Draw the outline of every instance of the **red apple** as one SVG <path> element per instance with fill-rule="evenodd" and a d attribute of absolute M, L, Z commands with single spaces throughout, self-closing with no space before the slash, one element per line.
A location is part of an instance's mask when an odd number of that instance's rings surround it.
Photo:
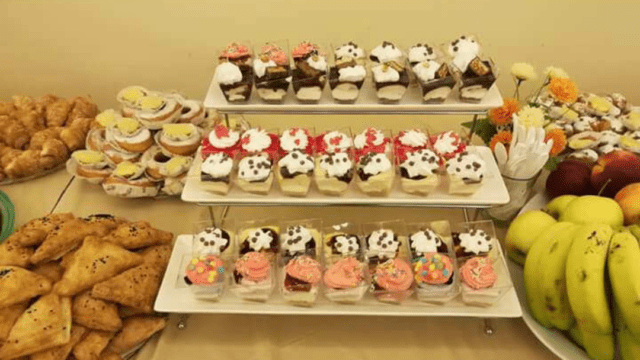
<path fill-rule="evenodd" d="M 612 198 L 624 187 L 629 184 L 640 182 L 640 158 L 633 153 L 623 150 L 619 150 L 601 156 L 592 170 L 591 179 L 591 183 L 596 192 L 604 188 L 601 195 Z"/>
<path fill-rule="evenodd" d="M 576 195 L 580 196 L 585 195 L 594 194 L 595 192 L 591 185 L 590 179 L 592 163 L 570 158 L 562 161 L 553 172 L 550 173 L 546 183 L 546 189 L 551 198 L 554 198 L 563 195 Z"/>
<path fill-rule="evenodd" d="M 634 183 L 626 186 L 622 189 L 616 194 L 615 199 L 622 209 L 624 216 L 626 225 L 630 225 L 640 223 L 640 183 Z"/>

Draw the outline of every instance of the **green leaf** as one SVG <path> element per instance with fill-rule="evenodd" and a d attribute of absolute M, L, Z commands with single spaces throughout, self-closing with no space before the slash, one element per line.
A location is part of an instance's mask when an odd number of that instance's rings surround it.
<path fill-rule="evenodd" d="M 473 132 L 477 135 L 483 140 L 486 145 L 490 144 L 492 137 L 496 135 L 497 131 L 494 125 L 487 119 L 481 119 L 477 121 L 476 130 Z"/>
<path fill-rule="evenodd" d="M 561 161 L 562 163 L 562 158 L 558 156 L 553 156 L 555 157 L 550 157 L 546 164 L 545 164 L 544 168 L 550 171 L 554 171 L 560 163 Z"/>

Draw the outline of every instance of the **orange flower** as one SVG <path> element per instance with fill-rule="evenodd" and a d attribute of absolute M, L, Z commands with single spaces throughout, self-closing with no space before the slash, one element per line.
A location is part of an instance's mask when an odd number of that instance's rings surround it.
<path fill-rule="evenodd" d="M 502 143 L 507 149 L 507 151 L 512 140 L 512 133 L 508 131 L 502 131 L 493 136 L 490 143 L 490 147 L 492 151 L 495 151 L 495 148 L 498 143 Z"/>
<path fill-rule="evenodd" d="M 519 102 L 515 99 L 505 99 L 503 106 L 496 108 L 490 110 L 488 114 L 490 120 L 495 126 L 511 124 L 512 120 L 512 115 L 518 112 L 520 107 Z"/>
<path fill-rule="evenodd" d="M 553 145 L 550 151 L 549 156 L 555 156 L 559 154 L 566 149 L 567 142 L 567 138 L 565 132 L 561 129 L 554 128 L 548 131 L 545 137 L 545 143 L 549 141 L 549 140 L 553 140 Z"/>
<path fill-rule="evenodd" d="M 557 100 L 564 103 L 572 103 L 576 101 L 578 96 L 578 89 L 575 83 L 571 79 L 565 78 L 552 78 L 549 84 L 549 90 L 553 97 Z"/>

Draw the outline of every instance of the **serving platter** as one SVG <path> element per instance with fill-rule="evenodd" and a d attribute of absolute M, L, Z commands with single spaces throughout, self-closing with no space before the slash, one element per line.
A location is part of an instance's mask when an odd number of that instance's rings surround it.
<path fill-rule="evenodd" d="M 368 292 L 361 303 L 347 305 L 334 303 L 320 296 L 316 304 L 312 307 L 298 307 L 286 304 L 280 295 L 275 291 L 271 299 L 265 303 L 246 302 L 227 291 L 219 302 L 210 302 L 196 299 L 183 281 L 184 273 L 183 264 L 191 258 L 192 235 L 181 235 L 177 237 L 167 270 L 164 277 L 155 305 L 155 310 L 159 312 L 191 314 L 201 313 L 206 314 L 228 313 L 245 314 L 304 315 L 351 315 L 374 316 L 446 316 L 492 318 L 516 318 L 521 316 L 522 312 L 514 289 L 510 288 L 497 303 L 489 307 L 477 307 L 465 305 L 459 297 L 443 305 L 431 305 L 420 302 L 412 296 L 400 305 L 385 304 L 378 301 Z M 500 256 L 505 261 L 501 248 Z"/>
<path fill-rule="evenodd" d="M 331 95 L 329 86 L 326 86 L 318 103 L 308 104 L 298 102 L 292 89 L 290 88 L 283 103 L 267 103 L 261 100 L 256 91 L 252 91 L 251 99 L 242 103 L 231 103 L 226 100 L 218 84 L 212 80 L 204 101 L 205 107 L 212 108 L 224 113 L 290 113 L 323 114 L 327 113 L 340 114 L 458 114 L 484 114 L 488 109 L 499 107 L 503 104 L 503 99 L 496 84 L 491 87 L 482 101 L 478 103 L 461 103 L 457 98 L 458 91 L 454 89 L 443 104 L 427 104 L 423 102 L 421 90 L 417 84 L 412 84 L 407 90 L 403 98 L 398 103 L 379 103 L 371 78 L 367 78 L 361 88 L 359 98 L 353 103 L 347 104 L 335 102 Z"/>
<path fill-rule="evenodd" d="M 419 206 L 457 208 L 484 208 L 493 205 L 505 204 L 509 202 L 509 195 L 491 151 L 488 147 L 478 146 L 470 149 L 480 155 L 487 165 L 487 171 L 481 188 L 474 194 L 469 196 L 451 195 L 447 193 L 448 183 L 444 175 L 439 187 L 432 193 L 427 196 L 412 195 L 401 191 L 399 176 L 394 182 L 394 186 L 390 194 L 386 197 L 374 197 L 366 195 L 360 191 L 353 180 L 348 189 L 342 196 L 331 196 L 322 194 L 316 190 L 313 185 L 307 197 L 291 197 L 283 195 L 275 183 L 268 195 L 257 195 L 244 192 L 234 185 L 227 195 L 218 195 L 207 191 L 201 188 L 199 178 L 200 161 L 201 157 L 197 156 L 187 176 L 185 187 L 182 193 L 182 201 L 210 205 L 280 206 L 314 206 L 347 205 L 392 206 Z"/>

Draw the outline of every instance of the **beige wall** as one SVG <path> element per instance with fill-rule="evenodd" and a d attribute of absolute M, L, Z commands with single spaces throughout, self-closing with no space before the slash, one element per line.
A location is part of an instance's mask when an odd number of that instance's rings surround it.
<path fill-rule="evenodd" d="M 185 0 L 164 1 L 154 0 L 135 1 L 131 0 L 53 1 L 0 0 L 0 99 L 18 93 L 38 95 L 49 91 L 64 95 L 91 94 L 102 108 L 115 106 L 114 96 L 120 88 L 132 84 L 166 90 L 177 89 L 193 97 L 203 98 L 213 73 L 216 49 L 232 40 L 249 39 L 258 42 L 274 38 L 307 39 L 323 42 L 355 40 L 368 49 L 386 39 L 409 45 L 416 42 L 444 42 L 467 32 L 477 33 L 502 70 L 499 84 L 505 93 L 512 93 L 512 84 L 507 72 L 510 64 L 517 61 L 530 61 L 540 70 L 549 64 L 564 67 L 578 82 L 581 88 L 596 92 L 620 91 L 640 105 L 640 33 L 638 23 L 640 3 L 629 1 L 472 0 L 361 1 L 337 0 L 316 1 L 254 0 L 207 1 Z M 425 117 L 390 117 L 395 125 L 402 126 L 421 122 Z M 351 123 L 364 123 L 372 117 L 358 119 L 348 118 Z M 449 120 L 438 123 L 434 127 L 451 126 Z"/>

